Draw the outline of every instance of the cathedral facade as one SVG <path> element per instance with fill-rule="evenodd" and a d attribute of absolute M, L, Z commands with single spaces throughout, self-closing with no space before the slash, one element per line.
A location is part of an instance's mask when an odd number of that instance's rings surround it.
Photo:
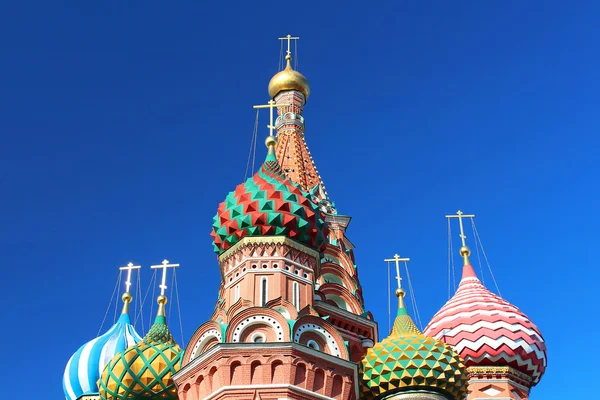
<path fill-rule="evenodd" d="M 196 400 L 240 399 L 245 400 L 320 399 L 358 400 L 401 399 L 445 400 L 482 399 L 527 399 L 531 388 L 540 381 L 546 366 L 546 347 L 539 329 L 516 307 L 489 291 L 477 278 L 469 260 L 470 251 L 464 243 L 460 251 L 464 261 L 463 276 L 455 295 L 440 309 L 423 332 L 416 327 L 406 309 L 400 279 L 396 290 L 398 308 L 392 331 L 380 341 L 377 322 L 365 306 L 352 244 L 346 233 L 351 218 L 338 212 L 327 192 L 305 140 L 304 108 L 311 91 L 307 79 L 292 68 L 289 36 L 285 68 L 273 77 L 268 86 L 270 102 L 262 108 L 269 108 L 272 116 L 265 160 L 254 175 L 233 189 L 218 206 L 211 234 L 222 278 L 213 314 L 205 321 L 201 321 L 185 349 L 178 347 L 169 331 L 165 312 L 166 296 L 161 292 L 155 323 L 145 337 L 140 337 L 131 324 L 127 309 L 132 297 L 126 290 L 122 314 L 115 326 L 101 336 L 83 345 L 68 361 L 62 382 L 67 400 L 137 400 L 141 399 Z M 163 283 L 167 271 L 168 263 L 163 264 Z"/>

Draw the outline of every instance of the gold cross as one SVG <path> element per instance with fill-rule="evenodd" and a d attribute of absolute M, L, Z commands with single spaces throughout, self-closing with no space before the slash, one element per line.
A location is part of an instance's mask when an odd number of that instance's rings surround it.
<path fill-rule="evenodd" d="M 130 292 L 129 291 L 131 284 L 132 286 L 131 279 L 132 270 L 141 268 L 141 266 L 137 266 L 135 265 L 131 262 L 129 262 L 126 266 L 118 268 L 121 270 L 126 270 L 127 272 L 127 277 L 125 283 L 126 288 L 126 292 Z"/>
<path fill-rule="evenodd" d="M 287 40 L 287 55 L 290 56 L 291 56 L 291 40 L 298 40 L 301 38 L 297 37 L 292 37 L 289 33 L 287 36 L 282 38 L 277 38 L 280 40 Z"/>
<path fill-rule="evenodd" d="M 398 289 L 401 289 L 401 282 L 402 278 L 400 276 L 400 269 L 399 265 L 401 261 L 406 262 L 410 261 L 410 258 L 402 258 L 397 254 L 396 253 L 392 259 L 384 259 L 385 262 L 395 262 L 396 270 L 396 279 L 398 283 Z"/>
<path fill-rule="evenodd" d="M 462 242 L 462 246 L 466 246 L 466 241 L 465 243 L 466 236 L 464 235 L 463 222 L 463 218 L 473 218 L 476 216 L 474 215 L 466 215 L 460 210 L 458 210 L 456 215 L 446 215 L 446 218 L 457 218 L 459 219 L 460 231 L 460 235 Z"/>
<path fill-rule="evenodd" d="M 274 136 L 273 133 L 273 129 L 275 129 L 274 122 L 274 114 L 273 110 L 276 108 L 281 107 L 288 106 L 291 104 L 276 104 L 275 100 L 270 100 L 267 105 L 256 105 L 252 107 L 255 109 L 260 109 L 269 108 L 270 110 L 270 122 L 268 126 L 267 126 L 270 130 L 270 136 Z"/>
<path fill-rule="evenodd" d="M 161 265 L 155 265 L 151 266 L 152 269 L 156 269 L 160 268 L 163 270 L 162 273 L 162 279 L 161 284 L 159 287 L 161 290 L 161 294 L 163 297 L 166 289 L 167 289 L 166 282 L 166 276 L 167 268 L 172 268 L 179 267 L 179 264 L 170 264 L 168 260 L 164 259 Z"/>

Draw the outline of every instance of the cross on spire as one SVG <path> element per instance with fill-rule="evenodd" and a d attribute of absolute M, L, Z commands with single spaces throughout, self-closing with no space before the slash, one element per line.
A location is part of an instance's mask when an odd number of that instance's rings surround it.
<path fill-rule="evenodd" d="M 291 57 L 291 40 L 298 40 L 301 38 L 297 37 L 292 37 L 289 33 L 287 36 L 282 38 L 277 38 L 280 40 L 287 40 L 287 56 L 290 57 Z"/>
<path fill-rule="evenodd" d="M 458 218 L 459 222 L 460 230 L 460 235 L 462 242 L 462 247 L 466 246 L 466 240 L 465 242 L 466 237 L 464 233 L 463 222 L 463 218 L 473 218 L 476 216 L 474 215 L 468 215 L 464 214 L 461 210 L 458 210 L 456 214 L 457 215 L 446 215 L 446 218 Z"/>
<path fill-rule="evenodd" d="M 400 275 L 400 262 L 406 262 L 410 261 L 410 258 L 402 258 L 397 254 L 396 253 L 392 259 L 384 259 L 385 262 L 395 262 L 396 272 L 396 278 L 398 286 L 398 289 L 401 289 L 401 281 L 402 279 Z"/>
<path fill-rule="evenodd" d="M 165 292 L 167 288 L 166 283 L 166 277 L 167 269 L 170 268 L 174 268 L 179 267 L 179 264 L 170 264 L 168 260 L 164 259 L 160 265 L 155 265 L 151 266 L 151 269 L 162 269 L 162 277 L 161 284 L 159 287 L 161 290 L 161 296 L 164 296 Z"/>
<path fill-rule="evenodd" d="M 274 121 L 274 112 L 273 112 L 275 108 L 288 106 L 291 104 L 277 104 L 274 100 L 270 100 L 266 105 L 256 105 L 252 107 L 255 109 L 260 109 L 269 108 L 270 110 L 270 122 L 268 126 L 267 127 L 269 128 L 270 132 L 270 136 L 274 136 L 273 133 L 274 128 L 275 130 Z"/>
<path fill-rule="evenodd" d="M 118 268 L 122 271 L 127 271 L 127 277 L 125 283 L 126 288 L 126 292 L 130 292 L 130 286 L 132 285 L 131 280 L 132 271 L 136 269 L 140 269 L 142 267 L 138 265 L 134 265 L 131 261 L 126 266 Z"/>

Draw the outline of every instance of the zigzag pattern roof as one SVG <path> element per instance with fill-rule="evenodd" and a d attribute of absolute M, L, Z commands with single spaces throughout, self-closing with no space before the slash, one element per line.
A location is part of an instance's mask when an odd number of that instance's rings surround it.
<path fill-rule="evenodd" d="M 318 250 L 324 245 L 328 230 L 318 206 L 311 200 L 309 194 L 301 190 L 299 186 L 288 179 L 281 169 L 274 155 L 269 154 L 258 172 L 244 183 L 237 186 L 235 191 L 229 193 L 224 202 L 220 204 L 216 215 L 213 220 L 213 229 L 211 233 L 215 252 L 220 255 L 244 237 L 249 236 L 286 236 L 308 246 Z"/>
<path fill-rule="evenodd" d="M 74 400 L 86 394 L 94 394 L 98 393 L 98 389 L 97 382 L 103 370 L 114 355 L 143 340 L 137 333 L 131 324 L 129 314 L 125 313 L 120 316 L 116 324 L 111 327 L 107 332 L 80 347 L 78 351 L 70 358 L 65 369 L 63 377 L 63 386 L 65 397 L 69 400 Z"/>
<path fill-rule="evenodd" d="M 453 346 L 465 361 L 465 366 L 510 366 L 530 376 L 534 385 L 538 383 L 544 373 L 547 363 L 546 346 L 540 331 L 526 315 L 516 307 L 488 290 L 475 275 L 472 266 L 465 265 L 461 282 L 456 293 L 436 314 L 425 329 L 425 334 L 436 337 Z"/>
<path fill-rule="evenodd" d="M 104 370 L 99 382 L 100 396 L 102 400 L 123 400 L 154 399 L 177 400 L 177 390 L 171 377 L 180 369 L 183 352 L 174 340 L 166 324 L 166 317 L 159 315 L 148 333 L 141 342 L 118 354 L 110 361 Z"/>

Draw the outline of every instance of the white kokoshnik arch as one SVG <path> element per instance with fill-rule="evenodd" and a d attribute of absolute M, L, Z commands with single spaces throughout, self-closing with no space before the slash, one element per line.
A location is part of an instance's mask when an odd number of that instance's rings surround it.
<path fill-rule="evenodd" d="M 303 333 L 308 332 L 315 332 L 321 336 L 326 342 L 327 348 L 330 354 L 335 356 L 341 359 L 341 352 L 336 342 L 331 334 L 321 326 L 312 323 L 304 324 L 297 328 L 294 334 L 294 342 L 299 343 L 300 338 Z"/>
<path fill-rule="evenodd" d="M 266 324 L 271 326 L 275 330 L 276 336 L 276 342 L 283 342 L 284 336 L 283 328 L 279 322 L 275 318 L 263 315 L 258 316 L 252 316 L 245 319 L 239 323 L 234 329 L 232 336 L 232 342 L 239 342 L 241 335 L 245 330 L 254 325 L 261 324 Z"/>
<path fill-rule="evenodd" d="M 205 344 L 213 338 L 217 338 L 218 342 L 222 342 L 222 336 L 220 332 L 216 329 L 211 329 L 204 333 L 197 341 L 193 348 L 192 352 L 190 356 L 190 361 L 196 357 L 196 353 L 203 348 Z"/>

